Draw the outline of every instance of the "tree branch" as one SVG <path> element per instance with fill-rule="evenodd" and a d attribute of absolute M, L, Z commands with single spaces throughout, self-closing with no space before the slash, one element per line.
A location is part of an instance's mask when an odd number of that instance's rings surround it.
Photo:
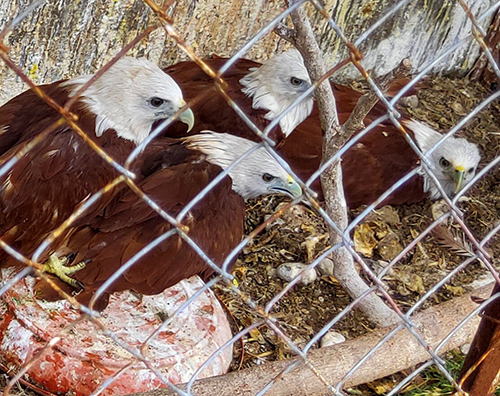
<path fill-rule="evenodd" d="M 372 89 L 359 99 L 349 118 L 343 125 L 344 129 L 344 133 L 342 136 L 341 144 L 342 146 L 350 139 L 353 134 L 361 129 L 365 127 L 363 121 L 380 99 Z M 402 78 L 408 77 L 412 67 L 410 59 L 404 59 L 397 67 L 385 75 L 374 80 L 376 84 L 384 93 L 390 86 L 393 81 Z"/>
<path fill-rule="evenodd" d="M 274 384 L 265 392 L 266 396 L 281 396 L 298 395 L 319 396 L 331 394 L 306 364 L 301 363 L 291 372 L 282 374 L 297 358 L 271 362 L 221 376 L 197 380 L 190 392 L 199 396 L 253 396 L 261 391 L 273 380 Z M 406 328 L 397 332 L 389 342 L 383 343 L 369 360 L 348 377 L 344 384 L 345 388 L 369 382 L 416 365 L 429 359 L 429 354 Z M 442 340 L 457 328 L 466 317 L 477 308 L 477 304 L 472 301 L 471 296 L 487 297 L 492 289 L 492 284 L 416 313 L 412 317 L 412 323 L 432 350 L 441 344 Z M 345 379 L 346 372 L 377 346 L 381 339 L 389 333 L 390 329 L 376 329 L 362 336 L 332 346 L 308 351 L 307 356 L 310 364 L 318 370 L 330 384 L 335 384 Z M 473 338 L 479 319 L 477 314 L 462 327 L 445 343 L 441 346 L 440 353 L 459 347 Z M 177 392 L 168 388 L 138 394 L 134 396 L 178 396 Z M 179 385 L 182 390 L 186 389 L 186 385 Z"/>
<path fill-rule="evenodd" d="M 280 37 L 292 44 L 295 45 L 296 35 L 296 34 L 295 30 L 288 27 L 282 23 L 280 23 L 274 28 L 274 32 Z"/>
<path fill-rule="evenodd" d="M 324 133 L 323 148 L 323 162 L 334 156 L 343 145 L 345 132 L 344 128 L 339 124 L 335 100 L 330 84 L 327 79 L 317 87 L 316 94 L 322 129 Z M 322 54 L 316 40 L 309 21 L 303 7 L 299 7 L 290 14 L 296 32 L 295 45 L 304 58 L 304 62 L 312 81 L 318 81 L 326 72 Z M 341 230 L 345 230 L 348 224 L 347 207 L 344 194 L 340 161 L 336 161 L 321 174 L 321 179 L 327 214 L 338 226 Z M 369 289 L 356 270 L 352 256 L 346 248 L 342 247 L 332 253 L 332 259 L 334 263 L 334 272 L 335 276 L 353 299 L 357 298 Z M 390 326 L 400 321 L 398 317 L 374 292 L 365 296 L 358 305 L 369 318 L 380 326 Z M 332 246 L 343 242 L 342 236 L 330 228 L 330 242 Z M 290 6 L 295 0 L 289 0 Z"/>

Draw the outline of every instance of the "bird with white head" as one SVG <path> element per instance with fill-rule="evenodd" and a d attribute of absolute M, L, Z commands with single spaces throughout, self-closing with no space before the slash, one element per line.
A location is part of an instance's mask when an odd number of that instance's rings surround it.
<path fill-rule="evenodd" d="M 107 130 L 115 130 L 119 137 L 139 144 L 148 136 L 155 121 L 171 118 L 186 104 L 179 86 L 170 76 L 148 60 L 125 57 L 119 60 L 87 89 L 82 95 L 81 99 L 92 113 L 96 114 L 96 124 L 95 128 L 96 136 L 101 136 Z M 72 87 L 70 97 L 93 76 L 82 76 L 63 83 L 62 87 Z M 179 120 L 187 124 L 189 132 L 194 124 L 194 115 L 190 108 L 179 115 Z"/>
<path fill-rule="evenodd" d="M 290 108 L 298 98 L 302 96 L 312 85 L 302 57 L 298 50 L 293 49 L 274 56 L 258 68 L 251 68 L 249 73 L 241 79 L 240 84 L 244 87 L 240 90 L 252 99 L 252 108 L 261 109 L 268 111 L 265 118 L 269 120 L 275 119 Z M 279 122 L 281 128 L 286 137 L 291 134 L 296 127 L 310 115 L 314 104 L 314 97 L 312 92 L 284 115 Z"/>
<path fill-rule="evenodd" d="M 294 49 L 272 57 L 263 64 L 240 58 L 222 76 L 228 85 L 227 92 L 232 99 L 259 128 L 263 130 L 311 87 L 311 82 L 300 53 Z M 419 165 L 419 158 L 396 127 L 390 122 L 384 122 L 374 128 L 343 155 L 342 162 L 346 200 L 351 208 L 372 203 L 407 173 Z M 278 153 L 305 182 L 317 171 L 322 161 L 323 138 L 317 108 L 314 104 L 314 95 L 309 94 L 280 120 L 279 127 L 270 131 L 268 136 L 277 143 Z M 198 100 L 192 107 L 198 120 L 192 132 L 199 133 L 206 128 L 237 135 L 256 141 L 261 140 L 242 120 L 227 103 L 225 98 L 213 89 L 214 81 L 193 62 L 182 62 L 165 69 L 181 86 L 190 102 L 198 98 L 201 92 L 211 94 L 204 100 Z M 433 183 L 429 184 L 428 175 L 421 173 L 384 200 L 385 204 L 402 204 L 416 202 L 428 197 L 435 199 L 440 198 Z M 344 123 L 351 114 L 361 94 L 351 88 L 332 83 L 340 123 Z M 463 178 L 458 170 L 453 186 L 444 188 L 448 192 L 459 191 L 475 174 L 465 162 Z M 388 112 L 385 106 L 378 102 L 364 120 L 366 126 Z M 226 59 L 217 57 L 204 62 L 216 71 L 225 65 Z M 422 128 L 408 128 L 411 136 L 425 153 L 422 139 L 418 137 Z M 477 152 L 477 146 L 464 140 L 458 140 L 466 153 Z M 442 143 L 440 150 L 453 151 L 457 140 L 447 139 Z M 389 89 L 387 95 L 393 95 L 405 81 L 396 80 Z M 322 199 L 320 182 L 318 178 L 310 185 Z M 456 167 L 460 162 L 461 151 L 457 149 Z M 439 157 L 432 169 L 439 169 Z M 449 177 L 440 179 L 442 183 L 448 183 Z M 470 158 L 474 164 L 478 157 L 474 155 Z M 437 131 L 432 136 L 441 136 Z M 411 120 L 406 115 L 403 119 Z"/>
<path fill-rule="evenodd" d="M 199 134 L 179 139 L 164 138 L 152 141 L 140 156 L 141 165 L 137 172 L 143 176 L 137 184 L 158 206 L 175 218 L 190 204 L 189 214 L 181 220 L 184 227 L 189 230 L 189 236 L 217 265 L 222 265 L 244 236 L 245 199 L 276 193 L 298 198 L 303 194 L 301 188 L 264 147 L 240 137 L 208 131 Z M 90 301 L 95 290 L 99 287 L 132 257 L 173 227 L 132 190 L 125 190 L 111 201 L 102 212 L 89 218 L 66 239 L 58 254 L 75 253 L 78 260 L 91 262 L 74 276 L 85 289 L 76 297 L 83 303 Z M 184 279 L 194 275 L 199 275 L 205 278 L 215 271 L 178 235 L 164 240 L 124 272 L 109 286 L 97 305 L 100 309 L 104 308 L 108 295 L 112 292 L 130 289 L 143 294 L 156 294 Z M 61 297 L 52 288 L 42 284 L 38 290 L 43 298 L 56 299 Z M 202 196 L 198 195 L 226 169 L 228 176 L 223 177 Z M 240 161 L 232 167 L 233 161 Z M 232 257 L 230 265 L 237 258 Z M 190 205 L 196 199 L 196 205 Z"/>
<path fill-rule="evenodd" d="M 0 178 L 0 235 L 5 236 L 4 241 L 26 256 L 30 256 L 45 239 L 70 216 L 79 204 L 118 176 L 117 171 L 111 166 L 67 124 L 62 123 L 17 161 L 15 165 Z M 185 104 L 181 90 L 173 79 L 148 60 L 125 57 L 120 59 L 90 85 L 75 101 L 70 109 L 75 115 L 80 129 L 118 163 L 123 163 L 135 147 L 149 135 L 155 122 L 162 119 L 173 117 Z M 2 136 L 0 143 L 0 164 L 6 163 L 43 131 L 59 122 L 61 115 L 55 110 L 33 90 L 28 90 L 14 98 L 0 108 L 0 129 Z M 88 75 L 37 87 L 56 103 L 63 105 L 92 77 Z M 74 269 L 64 267 L 58 258 L 50 254 L 58 249 L 55 241 L 37 261 L 43 262 L 50 258 L 45 269 L 68 282 L 72 281 L 68 276 Z M 110 191 L 90 208 L 86 215 L 99 212 L 121 186 Z M 0 256 L 1 266 L 19 266 L 19 262 L 2 250 Z M 179 115 L 179 120 L 186 123 L 190 129 L 194 122 L 193 112 L 189 108 Z"/>
<path fill-rule="evenodd" d="M 241 79 L 242 89 L 252 100 L 252 107 L 268 111 L 266 118 L 273 119 L 283 112 L 312 85 L 301 55 L 297 50 L 293 49 L 270 59 L 264 64 Z M 322 149 L 322 139 L 321 130 L 317 114 L 310 116 L 313 110 L 314 96 L 310 95 L 280 120 L 281 128 L 288 138 L 279 150 L 284 159 L 288 161 L 294 171 L 306 179 L 310 177 L 318 168 L 321 161 Z M 479 150 L 476 145 L 462 138 L 449 137 L 429 155 L 432 170 L 446 193 L 450 196 L 454 195 L 474 177 L 480 158 Z M 350 169 L 354 168 L 350 165 L 355 161 L 358 169 L 366 169 L 373 162 L 377 168 L 385 161 L 387 169 L 391 169 L 391 157 L 385 152 L 377 154 L 376 144 L 367 136 L 351 151 L 347 151 L 343 158 L 343 163 Z M 404 117 L 402 123 L 408 127 L 413 134 L 418 145 L 424 154 L 443 137 L 440 133 L 420 122 Z M 347 109 L 361 94 L 344 87 L 332 83 L 340 118 L 343 123 L 351 113 L 352 108 Z M 394 141 L 401 141 L 403 152 L 395 151 L 390 153 L 398 163 L 401 157 L 408 156 L 406 173 L 414 166 L 416 156 L 392 124 L 384 124 L 385 132 L 381 135 Z M 422 170 L 423 190 L 432 200 L 442 197 L 440 192 L 427 173 Z M 346 195 L 349 202 L 351 196 L 349 186 L 354 183 L 358 185 L 353 191 L 364 183 L 355 182 L 362 173 L 357 170 L 354 175 L 347 171 L 344 177 L 348 179 Z M 352 201 L 360 201 L 350 206 L 358 206 L 363 203 L 368 204 L 377 197 L 372 195 L 369 199 L 361 199 L 357 197 Z M 380 103 L 375 106 L 372 113 L 381 115 L 386 109 Z M 314 167 L 308 166 L 309 171 L 306 175 L 299 167 L 304 162 L 314 163 Z M 368 124 L 375 118 L 371 113 L 365 123 Z M 375 129 L 371 136 L 378 134 Z M 294 162 L 300 158 L 301 164 Z M 396 133 L 387 132 L 388 128 Z M 362 191 L 361 194 L 370 195 Z M 402 177 L 404 173 L 396 176 Z M 385 188 L 390 188 L 390 183 Z M 310 139 L 314 133 L 314 139 Z"/>
<path fill-rule="evenodd" d="M 481 158 L 478 147 L 463 138 L 449 137 L 438 146 L 428 155 L 428 151 L 440 141 L 443 135 L 426 125 L 415 120 L 403 120 L 404 125 L 413 131 L 416 141 L 419 147 L 429 160 L 431 165 L 431 170 L 438 180 L 441 186 L 448 196 L 452 196 L 460 191 L 475 175 L 476 170 Z M 421 174 L 424 179 L 424 191 L 429 193 L 430 199 L 437 199 L 441 197 L 441 193 L 435 184 L 426 172 L 422 170 Z"/>
<path fill-rule="evenodd" d="M 242 159 L 229 169 L 228 173 L 232 180 L 234 190 L 246 200 L 260 196 L 274 193 L 287 195 L 293 198 L 302 196 L 302 189 L 268 151 L 265 147 L 257 146 L 255 142 L 225 133 L 217 133 L 210 131 L 205 131 L 185 139 L 188 147 L 201 151 L 207 156 L 207 161 L 224 169 L 228 168 L 238 160 Z"/>

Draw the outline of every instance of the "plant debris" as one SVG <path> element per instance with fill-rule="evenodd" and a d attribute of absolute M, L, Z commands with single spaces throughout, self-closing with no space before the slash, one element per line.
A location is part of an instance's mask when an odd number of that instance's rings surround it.
<path fill-rule="evenodd" d="M 472 254 L 474 248 L 459 226 L 451 221 L 444 221 L 436 231 L 426 236 L 400 260 L 388 269 L 387 265 L 435 220 L 433 215 L 446 213 L 447 207 L 433 207 L 433 201 L 427 200 L 420 203 L 395 207 L 386 206 L 371 213 L 355 230 L 353 234 L 356 250 L 365 256 L 375 273 L 383 273 L 383 280 L 390 294 L 402 311 L 408 310 L 428 291 Z M 295 206 L 266 228 L 241 254 L 234 268 L 234 274 L 242 291 L 260 306 L 265 306 L 289 284 L 276 276 L 276 269 L 285 262 L 298 262 L 309 264 L 329 247 L 327 228 L 322 218 L 309 207 Z M 299 347 L 306 345 L 319 331 L 352 301 L 333 276 L 323 275 L 310 285 L 297 284 L 283 295 L 269 310 L 284 333 Z M 490 93 L 485 88 L 464 78 L 430 77 L 422 82 L 416 106 L 403 109 L 412 116 L 443 132 L 455 125 Z M 500 170 L 497 166 L 479 180 L 467 193 L 467 197 L 458 204 L 466 224 L 479 242 L 500 222 Z M 289 346 L 265 324 L 243 338 L 242 344 L 234 347 L 234 370 L 268 361 L 283 359 L 294 356 Z M 496 102 L 488 106 L 471 120 L 458 134 L 479 145 L 482 156 L 479 171 L 500 154 L 500 136 L 499 132 L 500 104 Z M 463 294 L 475 280 L 483 277 L 487 270 L 476 260 L 457 273 L 421 305 L 419 310 Z M 239 330 L 263 319 L 222 285 L 216 285 L 216 292 L 234 317 L 235 327 Z M 272 196 L 250 202 L 247 208 L 246 229 L 247 233 L 254 229 L 284 204 L 288 200 Z M 330 329 L 350 339 L 370 331 L 374 326 L 360 310 L 353 309 Z M 485 245 L 491 254 L 493 265 L 499 268 L 500 238 L 498 233 Z M 371 394 L 385 391 L 387 384 L 377 383 Z M 362 208 L 351 213 L 353 219 Z"/>

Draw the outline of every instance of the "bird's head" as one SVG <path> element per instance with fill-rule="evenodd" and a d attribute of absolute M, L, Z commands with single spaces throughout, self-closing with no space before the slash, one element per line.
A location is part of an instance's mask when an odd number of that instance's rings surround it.
<path fill-rule="evenodd" d="M 253 108 L 267 110 L 266 119 L 273 120 L 295 102 L 311 85 L 311 81 L 301 55 L 297 50 L 293 49 L 272 57 L 258 68 L 252 68 L 250 73 L 240 80 L 243 87 L 241 91 L 251 98 Z M 311 114 L 315 95 L 311 94 L 280 120 L 280 126 L 283 132 L 287 136 L 303 121 Z"/>
<path fill-rule="evenodd" d="M 90 111 L 96 115 L 95 134 L 100 137 L 107 129 L 114 129 L 119 136 L 127 140 L 131 140 L 138 144 L 148 136 L 155 121 L 172 117 L 185 103 L 181 90 L 175 81 L 155 65 L 147 60 L 128 57 L 124 57 L 119 60 L 87 89 L 82 95 L 81 99 L 87 106 Z M 64 84 L 73 90 L 70 96 L 91 78 L 91 76 L 83 76 L 68 81 Z M 189 108 L 179 116 L 179 120 L 186 123 L 190 131 L 194 123 L 194 114 Z"/>
<path fill-rule="evenodd" d="M 429 155 L 427 155 L 432 166 L 432 170 L 435 175 L 448 196 L 452 196 L 459 192 L 474 176 L 480 160 L 480 154 L 477 146 L 463 138 L 457 138 L 450 136 Z M 409 120 L 402 123 L 414 132 L 416 141 L 424 154 L 431 148 L 441 139 L 442 135 L 426 125 L 413 120 Z M 424 176 L 424 190 L 429 193 L 431 199 L 435 199 L 440 198 L 441 194 L 435 185 L 425 173 Z"/>
<path fill-rule="evenodd" d="M 283 194 L 295 198 L 302 195 L 302 189 L 271 155 L 264 147 L 259 147 L 228 171 L 232 181 L 232 189 L 246 200 L 260 196 L 272 194 Z M 251 149 L 258 145 L 255 142 L 226 133 L 218 133 L 210 131 L 203 131 L 202 133 L 185 138 L 186 143 L 188 147 L 202 152 L 206 157 L 206 161 L 225 169 Z"/>

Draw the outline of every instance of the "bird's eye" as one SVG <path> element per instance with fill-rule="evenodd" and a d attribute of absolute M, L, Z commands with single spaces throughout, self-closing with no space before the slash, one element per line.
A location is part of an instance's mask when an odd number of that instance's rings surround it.
<path fill-rule="evenodd" d="M 305 81 L 303 80 L 295 77 L 291 77 L 290 82 L 290 83 L 295 86 L 299 86 Z"/>
<path fill-rule="evenodd" d="M 441 159 L 439 161 L 440 165 L 444 168 L 446 168 L 450 166 L 450 162 L 443 157 L 441 157 Z"/>
<path fill-rule="evenodd" d="M 162 106 L 164 102 L 164 100 L 160 98 L 156 97 L 154 97 L 150 99 L 150 103 L 152 106 L 156 108 Z"/>
<path fill-rule="evenodd" d="M 275 177 L 268 173 L 264 173 L 266 174 L 263 174 L 262 178 L 265 182 L 269 182 L 275 179 Z"/>
<path fill-rule="evenodd" d="M 475 169 L 474 168 L 470 168 L 468 171 L 469 174 L 472 174 L 473 173 Z"/>

